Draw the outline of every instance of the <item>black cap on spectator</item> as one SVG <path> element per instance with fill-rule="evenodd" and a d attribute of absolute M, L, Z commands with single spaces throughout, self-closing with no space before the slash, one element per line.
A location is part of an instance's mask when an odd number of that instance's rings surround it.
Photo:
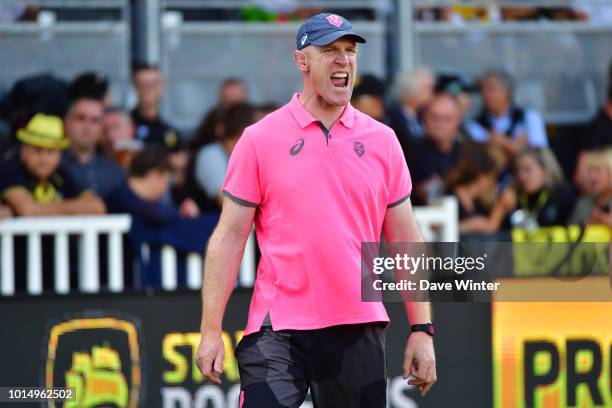
<path fill-rule="evenodd" d="M 367 95 L 378 96 L 383 97 L 385 90 L 385 84 L 379 79 L 375 76 L 371 74 L 365 74 L 358 78 L 354 88 L 353 97 L 357 97 L 363 95 Z"/>
<path fill-rule="evenodd" d="M 85 72 L 76 77 L 69 85 L 69 96 L 72 101 L 81 98 L 88 98 L 102 101 L 105 97 L 107 93 L 109 84 L 108 78 L 103 74 L 95 72 Z"/>
<path fill-rule="evenodd" d="M 167 150 L 161 144 L 152 144 L 147 146 L 133 158 L 129 170 L 129 176 L 134 177 L 143 177 L 153 170 L 157 170 L 161 172 L 169 172 L 171 169 L 168 159 Z"/>
<path fill-rule="evenodd" d="M 445 92 L 452 95 L 456 95 L 462 92 L 470 93 L 476 90 L 475 88 L 462 78 L 460 76 L 452 74 L 443 74 L 438 76 L 435 87 L 435 93 Z"/>

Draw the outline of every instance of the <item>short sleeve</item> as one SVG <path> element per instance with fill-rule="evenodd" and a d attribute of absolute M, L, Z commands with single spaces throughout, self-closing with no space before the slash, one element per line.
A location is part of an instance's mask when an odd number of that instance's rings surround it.
<path fill-rule="evenodd" d="M 227 172 L 223 186 L 224 195 L 236 202 L 240 204 L 252 207 L 258 206 L 261 201 L 261 194 L 259 178 L 259 167 L 255 147 L 247 129 L 239 140 L 236 145 L 230 157 Z"/>
<path fill-rule="evenodd" d="M 411 178 L 407 164 L 398 140 L 393 134 L 390 148 L 389 171 L 389 176 L 387 188 L 388 193 L 387 208 L 392 208 L 406 201 L 410 196 L 412 188 L 412 183 Z"/>
<path fill-rule="evenodd" d="M 464 127 L 467 133 L 472 140 L 479 143 L 484 143 L 488 142 L 488 132 L 483 126 L 476 122 L 470 119 L 469 119 L 464 122 Z"/>
<path fill-rule="evenodd" d="M 548 147 L 548 141 L 544 121 L 538 112 L 531 110 L 527 110 L 525 114 L 525 124 L 526 130 L 528 137 L 528 144 L 533 147 Z"/>

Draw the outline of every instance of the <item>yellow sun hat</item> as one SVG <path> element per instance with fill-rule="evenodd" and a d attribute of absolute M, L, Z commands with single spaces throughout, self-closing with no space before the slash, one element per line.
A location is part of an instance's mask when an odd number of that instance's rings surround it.
<path fill-rule="evenodd" d="M 17 131 L 17 139 L 23 143 L 39 147 L 55 149 L 63 149 L 69 146 L 69 140 L 64 135 L 64 129 L 62 119 L 56 116 L 42 114 L 38 113 L 30 120 L 25 128 L 22 128 Z"/>

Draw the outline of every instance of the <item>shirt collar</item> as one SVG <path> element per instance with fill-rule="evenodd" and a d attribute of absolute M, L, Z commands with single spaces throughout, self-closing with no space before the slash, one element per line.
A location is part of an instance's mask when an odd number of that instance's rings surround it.
<path fill-rule="evenodd" d="M 302 129 L 314 122 L 319 121 L 313 117 L 311 113 L 306 110 L 299 100 L 299 93 L 295 93 L 292 98 L 289 104 L 289 108 L 292 115 L 298 124 Z M 342 123 L 347 128 L 352 128 L 354 121 L 354 116 L 355 114 L 354 109 L 350 103 L 346 105 L 346 106 L 338 121 Z"/>

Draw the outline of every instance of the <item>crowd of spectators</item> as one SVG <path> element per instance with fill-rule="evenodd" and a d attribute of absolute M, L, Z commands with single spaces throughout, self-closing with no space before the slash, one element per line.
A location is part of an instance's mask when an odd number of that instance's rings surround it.
<path fill-rule="evenodd" d="M 223 200 L 222 186 L 229 158 L 244 129 L 278 107 L 274 104 L 256 105 L 249 100 L 248 85 L 239 78 L 228 78 L 219 86 L 218 103 L 205 113 L 190 139 L 181 134 L 161 114 L 160 105 L 165 83 L 157 66 L 136 64 L 131 77 L 138 104 L 131 110 L 111 105 L 108 80 L 101 74 L 87 71 L 67 83 L 45 74 L 21 79 L 0 100 L 0 120 L 7 136 L 0 138 L 0 218 L 24 216 L 129 213 L 134 220 L 133 229 L 141 232 L 135 242 L 144 240 L 183 246 L 186 251 L 201 250 L 217 219 Z M 537 111 L 515 103 L 512 77 L 501 71 L 487 71 L 473 83 L 454 75 L 437 75 L 423 66 L 399 73 L 392 84 L 367 73 L 356 80 L 352 103 L 357 108 L 394 129 L 409 165 L 413 183 L 412 201 L 416 205 L 433 205 L 444 195 L 454 195 L 459 203 L 460 231 L 464 239 L 507 239 L 513 227 L 535 228 L 544 226 L 597 223 L 612 226 L 612 85 L 608 88 L 607 101 L 591 122 L 581 127 L 575 152 L 575 171 L 563 173 L 550 146 L 544 119 Z"/>
<path fill-rule="evenodd" d="M 605 1 L 597 0 L 571 0 L 562 4 L 556 5 L 542 1 L 540 6 L 535 2 L 528 4 L 512 4 L 507 2 L 501 5 L 499 1 L 490 1 L 484 0 L 477 4 L 467 4 L 461 0 L 456 0 L 450 4 L 440 4 L 432 6 L 424 2 L 416 7 L 415 18 L 421 21 L 436 21 L 449 22 L 455 24 L 462 24 L 468 22 L 531 21 L 545 20 L 564 21 L 589 21 L 594 24 L 609 22 L 612 17 L 612 6 Z"/>
<path fill-rule="evenodd" d="M 509 239 L 512 227 L 534 228 L 550 226 L 585 225 L 594 223 L 612 226 L 610 211 L 612 163 L 612 85 L 608 79 L 607 101 L 591 122 L 581 126 L 575 135 L 575 150 L 562 154 L 575 156 L 577 163 L 574 171 L 565 175 L 551 147 L 544 120 L 538 111 L 517 104 L 513 95 L 514 85 L 511 77 L 503 71 L 487 71 L 473 84 L 453 75 L 436 75 L 425 68 L 417 68 L 399 74 L 395 82 L 393 102 L 381 117 L 395 130 L 404 151 L 413 179 L 413 202 L 418 205 L 432 205 L 443 195 L 454 194 L 459 202 L 460 230 L 464 238 L 482 238 Z M 480 109 L 474 112 L 475 101 L 480 101 Z"/>

